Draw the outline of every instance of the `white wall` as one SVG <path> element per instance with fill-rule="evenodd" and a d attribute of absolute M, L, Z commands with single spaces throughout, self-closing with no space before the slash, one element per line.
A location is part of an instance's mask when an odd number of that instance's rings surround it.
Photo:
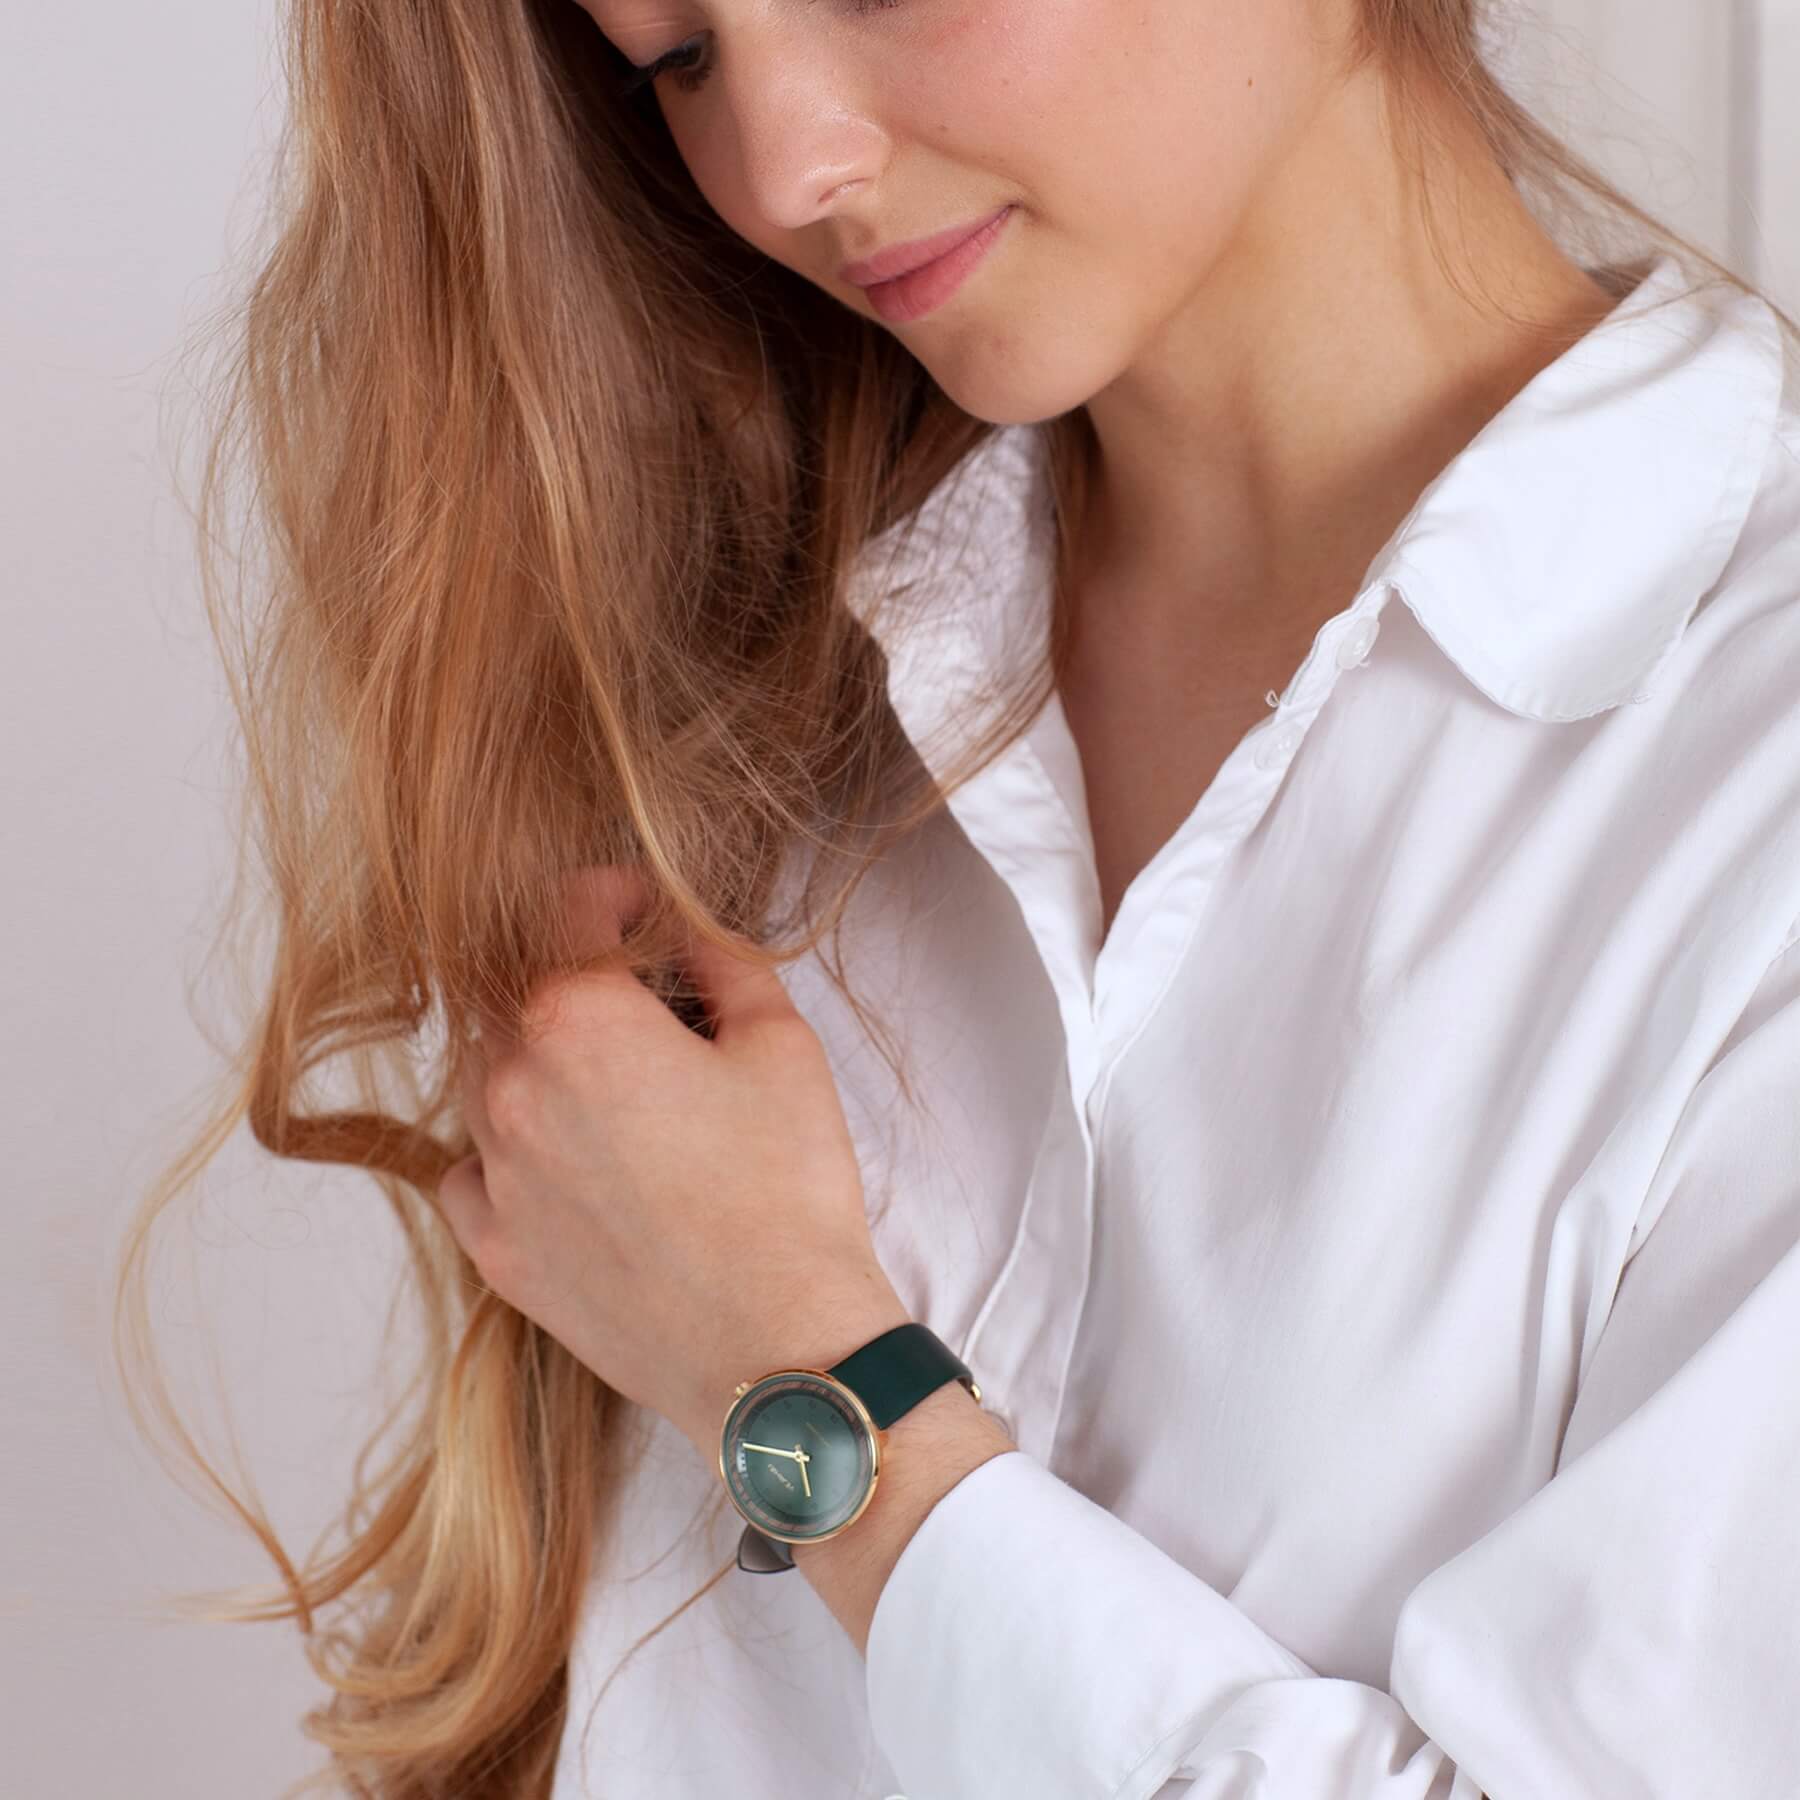
<path fill-rule="evenodd" d="M 1530 7 L 1510 6 L 1508 35 L 1522 49 L 1514 82 L 1528 98 L 1626 189 L 1732 265 L 1768 287 L 1788 310 L 1800 293 L 1800 134 L 1790 92 L 1800 68 L 1800 0 L 1534 0 Z"/>
<path fill-rule="evenodd" d="M 125 1430 L 105 1358 L 107 1257 L 125 1210 L 174 1142 L 178 1116 L 215 1060 L 189 1020 L 187 991 L 227 866 L 230 775 L 218 681 L 192 586 L 188 525 L 171 483 L 185 411 L 170 353 L 255 213 L 252 185 L 274 126 L 270 7 L 183 0 L 181 5 L 12 8 L 0 71 L 0 356 L 4 651 L 0 651 L 0 1003 L 7 1025 L 0 1060 L 14 1253 L 4 1258 L 0 1353 L 0 1787 L 33 1800 L 270 1795 L 317 1760 L 294 1723 L 316 1692 L 291 1630 L 156 1624 L 145 1619 L 169 1592 L 267 1577 L 262 1555 L 165 1483 Z M 1556 37 L 1520 37 L 1520 83 L 1631 189 L 1795 303 L 1800 296 L 1800 115 L 1781 102 L 1800 76 L 1800 0 L 1564 0 L 1545 9 Z M 190 1249 L 199 1293 L 169 1285 L 162 1298 L 177 1347 L 206 1343 L 195 1321 L 219 1322 L 247 1450 L 283 1536 L 304 1549 L 337 1501 L 366 1421 L 371 1331 L 388 1270 L 368 1191 L 329 1172 L 273 1169 L 241 1142 L 214 1169 Z"/>

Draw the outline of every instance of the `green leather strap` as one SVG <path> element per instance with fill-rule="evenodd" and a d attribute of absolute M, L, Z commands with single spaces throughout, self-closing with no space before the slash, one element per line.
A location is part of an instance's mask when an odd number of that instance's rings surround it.
<path fill-rule="evenodd" d="M 857 1393 L 879 1429 L 888 1427 L 945 1382 L 956 1378 L 973 1394 L 977 1391 L 970 1370 L 928 1326 L 911 1320 L 879 1335 L 826 1371 Z"/>

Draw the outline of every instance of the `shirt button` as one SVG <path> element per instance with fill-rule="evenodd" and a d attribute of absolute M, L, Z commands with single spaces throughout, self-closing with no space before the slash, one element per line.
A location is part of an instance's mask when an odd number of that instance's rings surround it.
<path fill-rule="evenodd" d="M 1292 720 L 1276 726 L 1268 732 L 1254 759 L 1257 766 L 1266 770 L 1279 766 L 1291 756 L 1302 736 L 1301 728 Z"/>
<path fill-rule="evenodd" d="M 1379 621 L 1372 616 L 1366 615 L 1354 623 L 1339 642 L 1335 657 L 1340 668 L 1347 669 L 1364 662 L 1379 630 Z"/>

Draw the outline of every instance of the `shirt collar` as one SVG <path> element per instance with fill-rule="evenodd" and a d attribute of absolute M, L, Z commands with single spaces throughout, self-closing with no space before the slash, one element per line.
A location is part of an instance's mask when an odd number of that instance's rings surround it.
<path fill-rule="evenodd" d="M 1776 428 L 1784 381 L 1783 343 L 1775 313 L 1760 297 L 1718 284 L 1690 291 L 1679 262 L 1663 254 L 1595 327 L 1535 375 L 1437 475 L 1371 562 L 1358 593 L 1388 580 L 1442 651 L 1485 696 L 1518 715 L 1544 721 L 1576 720 L 1647 695 L 1701 599 L 1720 575 L 1745 523 Z M 917 513 L 871 542 L 849 585 L 850 603 L 889 653 L 889 691 L 909 731 L 951 723 L 986 674 L 1042 647 L 1055 548 L 1041 425 L 1000 426 L 937 486 Z"/>

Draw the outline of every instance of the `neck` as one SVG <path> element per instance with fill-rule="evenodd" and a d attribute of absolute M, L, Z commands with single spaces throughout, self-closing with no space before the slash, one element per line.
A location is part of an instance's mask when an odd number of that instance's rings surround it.
<path fill-rule="evenodd" d="M 1086 404 L 1098 446 L 1076 543 L 1072 590 L 1135 610 L 1141 623 L 1191 627 L 1196 608 L 1221 627 L 1263 628 L 1337 604 L 1434 474 L 1537 372 L 1599 321 L 1618 300 L 1564 255 L 1525 207 L 1467 119 L 1444 108 L 1445 153 L 1426 157 L 1444 250 L 1461 254 L 1447 269 L 1432 248 L 1415 183 L 1387 136 L 1378 74 L 1367 69 L 1332 90 L 1280 161 L 1240 233 L 1134 366 Z"/>

